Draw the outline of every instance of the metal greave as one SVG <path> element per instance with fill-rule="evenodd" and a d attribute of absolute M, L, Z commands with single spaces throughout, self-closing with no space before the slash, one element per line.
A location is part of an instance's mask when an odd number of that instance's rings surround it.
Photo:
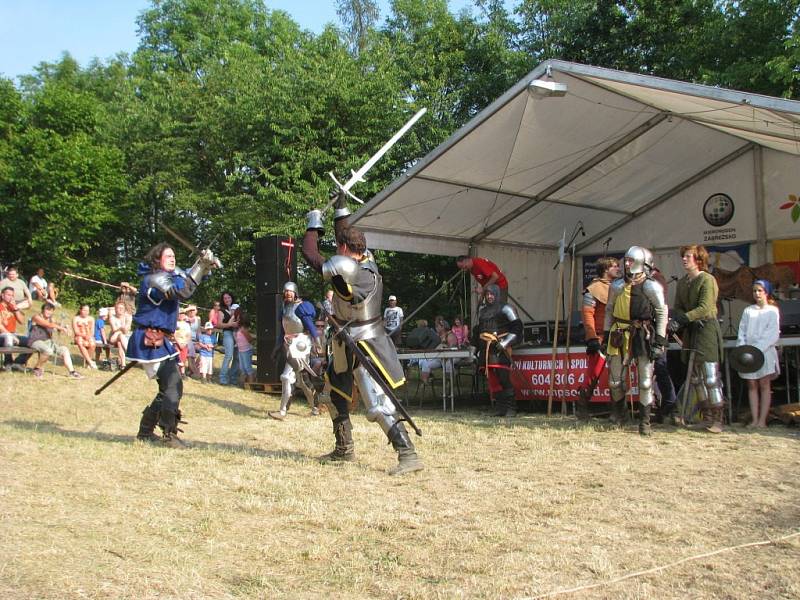
<path fill-rule="evenodd" d="M 396 408 L 391 400 L 374 380 L 363 366 L 358 366 L 353 371 L 354 382 L 358 387 L 361 399 L 366 411 L 367 421 L 377 422 L 388 436 L 391 429 L 398 421 Z"/>

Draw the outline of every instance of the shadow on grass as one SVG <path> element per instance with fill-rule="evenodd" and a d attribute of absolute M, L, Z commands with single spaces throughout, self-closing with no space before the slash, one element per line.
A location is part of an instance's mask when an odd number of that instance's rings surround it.
<path fill-rule="evenodd" d="M 19 430 L 59 435 L 66 438 L 91 440 L 131 445 L 140 444 L 144 447 L 151 447 L 155 449 L 164 448 L 159 443 L 139 442 L 134 435 L 125 435 L 105 433 L 96 431 L 79 431 L 66 429 L 51 421 L 35 421 L 7 420 L 0 423 Z M 189 450 L 198 450 L 218 452 L 223 452 L 268 458 L 285 458 L 300 462 L 317 460 L 315 456 L 306 455 L 298 452 L 279 449 L 273 450 L 267 450 L 253 446 L 201 441 L 189 439 L 186 440 Z"/>
<path fill-rule="evenodd" d="M 221 398 L 194 393 L 190 392 L 186 392 L 182 397 L 188 399 L 194 399 L 207 402 L 229 411 L 236 415 L 264 418 L 268 415 L 266 409 L 254 408 L 242 403 L 225 400 Z"/>

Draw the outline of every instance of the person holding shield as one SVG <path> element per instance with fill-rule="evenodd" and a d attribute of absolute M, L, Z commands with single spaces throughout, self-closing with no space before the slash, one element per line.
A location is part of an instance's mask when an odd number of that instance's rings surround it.
<path fill-rule="evenodd" d="M 723 356 L 722 332 L 717 319 L 717 304 L 719 288 L 715 277 L 708 272 L 709 256 L 707 249 L 701 245 L 688 245 L 680 248 L 680 254 L 686 274 L 678 280 L 673 310 L 670 315 L 670 331 L 679 335 L 683 341 L 683 360 L 688 363 L 691 350 L 695 350 L 700 358 L 693 363 L 692 372 L 687 374 L 687 380 L 697 393 L 705 418 L 701 426 L 709 432 L 717 434 L 723 432 L 724 412 L 724 400 L 720 366 Z"/>
<path fill-rule="evenodd" d="M 280 377 L 282 385 L 280 410 L 268 412 L 269 417 L 281 421 L 285 420 L 296 383 L 303 392 L 313 415 L 318 415 L 317 396 L 310 380 L 310 356 L 313 344 L 317 349 L 322 349 L 322 340 L 318 337 L 314 319 L 316 310 L 312 303 L 299 297 L 299 288 L 295 282 L 289 281 L 283 285 L 283 301 L 280 336 L 282 339 L 280 345 L 276 343 L 276 350 L 283 349 L 287 361 Z"/>
<path fill-rule="evenodd" d="M 780 336 L 780 314 L 776 302 L 772 296 L 772 286 L 768 280 L 760 279 L 753 282 L 753 296 L 756 304 L 748 306 L 742 314 L 738 330 L 737 347 L 748 345 L 757 348 L 763 355 L 763 365 L 755 372 L 739 372 L 741 378 L 747 380 L 749 401 L 751 412 L 751 421 L 749 427 L 762 428 L 767 426 L 767 417 L 771 403 L 771 381 L 781 374 L 776 346 Z"/>

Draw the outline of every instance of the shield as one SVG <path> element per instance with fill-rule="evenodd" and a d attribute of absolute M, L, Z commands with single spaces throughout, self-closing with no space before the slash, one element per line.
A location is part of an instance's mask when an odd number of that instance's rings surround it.
<path fill-rule="evenodd" d="M 764 365 L 764 355 L 762 351 L 756 347 L 751 345 L 743 345 L 737 347 L 730 351 L 729 356 L 730 365 L 736 371 L 740 373 L 752 373 L 757 371 Z"/>

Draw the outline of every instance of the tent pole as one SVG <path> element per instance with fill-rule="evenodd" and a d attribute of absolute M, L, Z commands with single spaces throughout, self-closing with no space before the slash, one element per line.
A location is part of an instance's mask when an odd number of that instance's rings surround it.
<path fill-rule="evenodd" d="M 554 391 L 557 351 L 560 314 L 560 310 L 564 285 L 563 278 L 564 267 L 562 258 L 559 262 L 556 288 L 555 319 L 551 360 L 551 364 L 549 382 L 547 416 L 552 416 L 552 406 Z"/>
<path fill-rule="evenodd" d="M 575 268 L 576 264 L 575 253 L 575 245 L 573 241 L 570 251 L 571 258 L 569 284 L 568 289 L 569 296 L 567 304 L 567 311 L 565 315 L 566 324 L 566 358 L 563 370 L 564 374 L 563 382 L 567 383 L 570 366 L 570 351 L 571 329 L 572 316 L 574 305 L 574 296 Z M 562 398 L 561 407 L 562 416 L 566 416 L 566 398 Z"/>
<path fill-rule="evenodd" d="M 753 149 L 754 169 L 756 224 L 756 254 L 757 260 L 756 264 L 762 265 L 768 262 L 767 249 L 766 215 L 765 202 L 763 157 L 763 147 L 757 146 Z"/>

